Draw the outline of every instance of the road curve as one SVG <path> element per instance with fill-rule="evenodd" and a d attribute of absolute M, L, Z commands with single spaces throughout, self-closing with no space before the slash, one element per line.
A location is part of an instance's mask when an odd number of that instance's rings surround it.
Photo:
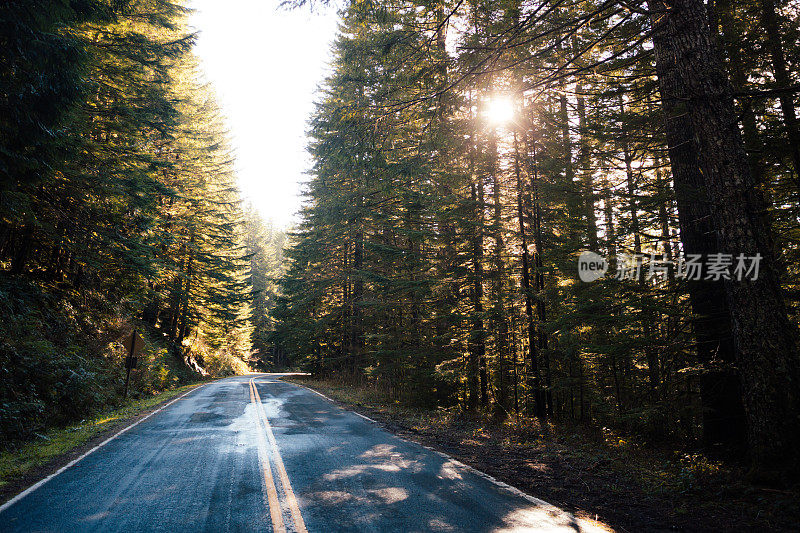
<path fill-rule="evenodd" d="M 11 532 L 48 531 L 184 531 L 391 532 L 588 531 L 597 529 L 547 504 L 506 487 L 448 457 L 392 435 L 361 416 L 342 409 L 315 392 L 277 379 L 274 375 L 235 376 L 200 387 L 115 438 L 27 494 L 0 508 L 0 530 Z"/>

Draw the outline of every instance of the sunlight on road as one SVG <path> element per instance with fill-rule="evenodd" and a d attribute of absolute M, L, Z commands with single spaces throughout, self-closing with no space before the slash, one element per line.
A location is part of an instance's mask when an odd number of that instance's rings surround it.
<path fill-rule="evenodd" d="M 579 519 L 555 507 L 534 507 L 517 511 L 505 516 L 505 520 L 516 525 L 495 530 L 499 533 L 521 533 L 526 532 L 549 533 L 563 533 L 567 531 L 585 533 L 603 533 L 614 532 L 612 528 L 598 522 Z"/>

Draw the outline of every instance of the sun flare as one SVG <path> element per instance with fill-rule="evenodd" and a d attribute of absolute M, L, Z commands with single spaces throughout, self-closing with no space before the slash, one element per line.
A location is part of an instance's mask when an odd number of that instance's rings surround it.
<path fill-rule="evenodd" d="M 486 115 L 488 119 L 493 123 L 499 125 L 507 123 L 513 119 L 514 115 L 514 107 L 513 103 L 509 98 L 503 97 L 497 97 L 491 99 L 488 103 Z"/>

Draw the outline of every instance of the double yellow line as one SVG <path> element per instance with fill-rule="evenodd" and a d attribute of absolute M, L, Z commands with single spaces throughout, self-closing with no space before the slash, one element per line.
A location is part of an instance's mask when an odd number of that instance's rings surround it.
<path fill-rule="evenodd" d="M 267 493 L 268 504 L 273 527 L 274 533 L 286 533 L 286 528 L 283 518 L 283 513 L 270 462 L 270 456 L 277 470 L 279 478 L 285 497 L 285 503 L 288 507 L 294 524 L 294 528 L 297 533 L 308 533 L 293 491 L 272 430 L 253 378 L 249 380 L 251 402 L 255 407 L 258 429 L 258 451 Z M 265 433 L 270 445 L 271 453 L 267 446 Z"/>

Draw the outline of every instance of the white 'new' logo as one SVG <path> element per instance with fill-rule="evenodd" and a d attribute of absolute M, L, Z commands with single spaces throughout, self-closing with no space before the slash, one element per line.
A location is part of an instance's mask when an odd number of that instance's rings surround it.
<path fill-rule="evenodd" d="M 579 257 L 578 262 L 578 268 L 579 278 L 584 282 L 592 282 L 602 277 L 608 271 L 608 264 L 605 258 L 596 253 L 589 251 L 583 251 Z"/>

